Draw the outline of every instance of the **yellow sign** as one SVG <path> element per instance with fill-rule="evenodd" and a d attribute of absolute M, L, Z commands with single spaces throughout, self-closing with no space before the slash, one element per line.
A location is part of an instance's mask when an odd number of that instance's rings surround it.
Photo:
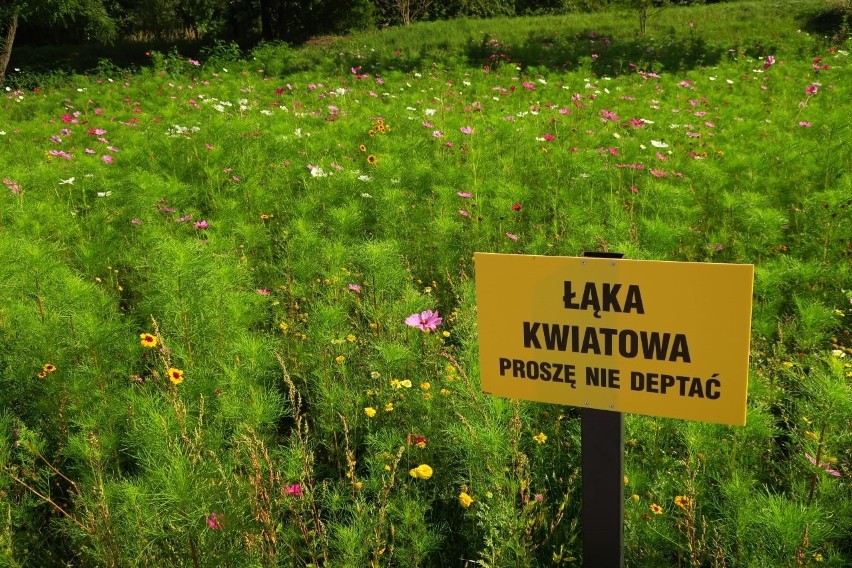
<path fill-rule="evenodd" d="M 753 274 L 753 265 L 644 261 L 635 260 L 475 253 L 476 285 L 482 390 L 487 394 L 590 408 L 737 425 L 745 425 Z"/>

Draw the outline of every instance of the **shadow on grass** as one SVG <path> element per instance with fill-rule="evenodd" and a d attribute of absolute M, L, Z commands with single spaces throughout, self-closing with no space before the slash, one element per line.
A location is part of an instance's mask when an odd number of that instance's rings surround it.
<path fill-rule="evenodd" d="M 487 38 L 479 45 L 471 46 L 467 53 L 469 64 L 473 66 L 497 66 L 504 63 L 513 63 L 528 67 L 541 67 L 566 70 L 585 69 L 598 76 L 613 76 L 633 72 L 637 69 L 659 72 L 674 72 L 716 65 L 729 55 L 737 53 L 738 47 L 729 48 L 710 44 L 700 36 L 657 38 L 647 37 L 628 40 L 616 40 L 590 30 L 574 34 L 555 37 L 533 37 L 519 45 L 501 45 L 499 41 Z"/>

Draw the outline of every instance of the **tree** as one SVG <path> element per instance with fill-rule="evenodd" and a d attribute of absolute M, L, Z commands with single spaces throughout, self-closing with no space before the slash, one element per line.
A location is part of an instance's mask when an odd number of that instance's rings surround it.
<path fill-rule="evenodd" d="M 16 34 L 19 26 L 30 20 L 34 20 L 50 24 L 59 24 L 82 23 L 88 37 L 101 41 L 108 42 L 113 40 L 117 33 L 117 27 L 113 18 L 109 13 L 106 7 L 107 0 L 6 0 L 0 8 L 0 29 L 5 33 L 0 53 L 0 84 L 3 84 L 10 59 Z"/>

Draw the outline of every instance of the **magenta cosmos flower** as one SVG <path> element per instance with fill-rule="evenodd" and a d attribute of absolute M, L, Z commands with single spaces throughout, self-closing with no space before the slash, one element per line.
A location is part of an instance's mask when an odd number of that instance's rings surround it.
<path fill-rule="evenodd" d="M 425 332 L 430 331 L 435 331 L 438 325 L 442 324 L 442 319 L 437 311 L 426 310 L 418 314 L 419 313 L 415 313 L 406 318 L 405 323 L 409 326 L 418 328 Z"/>
<path fill-rule="evenodd" d="M 218 530 L 222 529 L 223 515 L 219 513 L 214 512 L 206 517 L 206 521 L 208 526 L 211 530 Z"/>
<path fill-rule="evenodd" d="M 304 494 L 301 486 L 299 483 L 295 483 L 285 487 L 284 492 L 287 496 L 288 495 L 296 497 L 300 497 Z"/>

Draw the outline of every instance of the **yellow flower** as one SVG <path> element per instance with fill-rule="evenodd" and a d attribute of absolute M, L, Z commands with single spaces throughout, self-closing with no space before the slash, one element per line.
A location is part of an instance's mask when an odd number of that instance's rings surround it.
<path fill-rule="evenodd" d="M 629 484 L 629 479 L 626 475 L 623 477 L 623 481 L 625 486 Z"/>
<path fill-rule="evenodd" d="M 402 382 L 397 379 L 392 379 L 390 382 L 390 386 L 395 389 L 397 389 L 401 388 L 402 384 Z"/>
<path fill-rule="evenodd" d="M 286 333 L 289 327 L 287 323 L 285 322 L 281 322 L 279 325 L 279 327 L 282 332 L 282 333 Z"/>
<path fill-rule="evenodd" d="M 371 378 L 373 379 L 377 379 L 380 377 L 380 373 L 377 371 L 372 371 L 370 374 Z"/>
<path fill-rule="evenodd" d="M 424 382 L 420 384 L 420 389 L 424 391 L 425 391 L 429 390 L 431 385 L 430 384 L 429 382 Z"/>
<path fill-rule="evenodd" d="M 361 490 L 363 486 L 363 483 L 359 481 L 358 481 L 354 483 L 354 489 L 357 490 Z"/>
<path fill-rule="evenodd" d="M 440 390 L 440 394 L 445 396 L 450 394 L 450 391 L 447 389 L 443 388 Z"/>
<path fill-rule="evenodd" d="M 680 495 L 674 498 L 674 503 L 679 507 L 685 510 L 692 506 L 693 500 L 686 496 Z"/>
<path fill-rule="evenodd" d="M 45 378 L 47 374 L 43 371 L 41 371 L 36 375 L 40 378 Z"/>
<path fill-rule="evenodd" d="M 461 492 L 458 497 L 460 506 L 466 509 L 475 501 L 470 495 L 465 492 Z"/>
<path fill-rule="evenodd" d="M 806 431 L 805 434 L 806 437 L 813 440 L 819 440 L 819 436 L 815 433 L 811 431 Z"/>
<path fill-rule="evenodd" d="M 654 514 L 659 515 L 663 513 L 663 511 L 662 507 L 655 503 L 650 504 L 650 509 Z"/>
<path fill-rule="evenodd" d="M 442 332 L 442 336 L 446 338 L 449 338 L 451 334 L 450 332 L 445 330 L 445 331 Z"/>
<path fill-rule="evenodd" d="M 540 432 L 540 433 L 534 436 L 533 437 L 533 438 L 537 443 L 542 444 L 546 442 L 547 438 L 547 437 L 544 433 Z"/>
<path fill-rule="evenodd" d="M 401 381 L 401 386 L 405 387 L 406 388 L 410 388 L 412 387 L 412 383 L 410 380 L 406 379 L 406 380 Z"/>
<path fill-rule="evenodd" d="M 425 400 L 431 400 L 432 398 L 432 394 L 427 392 L 422 394 L 422 398 Z"/>
<path fill-rule="evenodd" d="M 374 155 L 370 154 L 372 155 L 368 155 L 367 160 L 370 165 L 376 165 L 377 163 L 377 159 Z"/>
<path fill-rule="evenodd" d="M 52 373 L 56 371 L 56 366 L 51 363 L 47 363 L 43 365 L 43 369 L 42 371 L 46 374 L 44 375 Z"/>
<path fill-rule="evenodd" d="M 429 465 L 425 464 L 421 464 L 415 468 L 412 468 L 409 472 L 410 475 L 416 479 L 420 479 L 425 480 L 429 479 L 433 474 L 433 469 Z"/>
<path fill-rule="evenodd" d="M 639 495 L 634 493 L 635 494 L 632 494 L 630 498 L 634 503 L 638 503 L 638 502 L 640 499 Z"/>
<path fill-rule="evenodd" d="M 391 471 L 392 467 L 388 464 L 387 463 L 384 467 L 385 470 L 387 471 Z"/>
<path fill-rule="evenodd" d="M 355 342 L 356 340 L 356 336 L 353 334 L 349 334 L 348 336 L 347 334 L 346 340 L 349 342 Z"/>
<path fill-rule="evenodd" d="M 376 414 L 376 409 L 372 407 L 365 407 L 364 410 L 365 414 L 370 418 L 374 417 Z"/>
<path fill-rule="evenodd" d="M 141 341 L 140 342 L 143 347 L 153 348 L 156 347 L 158 342 L 157 337 L 149 333 L 141 333 L 140 336 Z"/>
<path fill-rule="evenodd" d="M 387 412 L 391 412 L 394 410 L 394 406 L 393 403 L 387 403 L 384 408 L 385 411 Z"/>
<path fill-rule="evenodd" d="M 176 368 L 169 368 L 167 372 L 168 377 L 171 382 L 175 385 L 180 384 L 184 379 L 184 371 L 180 370 Z"/>
<path fill-rule="evenodd" d="M 342 355 L 340 355 L 336 357 L 335 360 L 337 363 L 342 364 L 345 362 L 345 357 Z"/>
<path fill-rule="evenodd" d="M 784 361 L 782 364 L 783 367 L 790 368 L 794 366 L 795 365 L 791 362 L 789 361 Z"/>

